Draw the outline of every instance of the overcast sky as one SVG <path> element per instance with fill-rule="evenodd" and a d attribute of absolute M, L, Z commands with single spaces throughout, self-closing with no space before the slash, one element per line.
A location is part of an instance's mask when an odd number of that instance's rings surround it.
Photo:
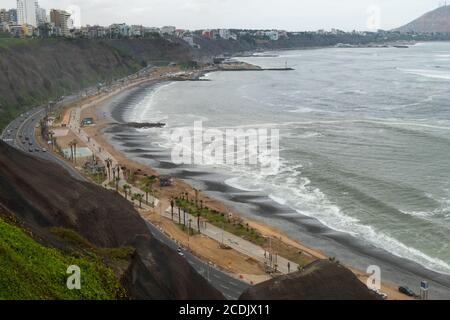
<path fill-rule="evenodd" d="M 141 24 L 147 26 L 154 26 L 173 25 L 180 28 L 193 29 L 216 28 L 283 29 L 291 31 L 326 29 L 336 28 L 347 30 L 367 30 L 371 27 L 378 26 L 383 29 L 389 29 L 398 27 L 437 7 L 445 0 L 125 0 L 39 0 L 40 6 L 46 9 L 54 8 L 65 9 L 71 5 L 75 5 L 81 8 L 81 24 L 93 24 L 108 25 L 114 22 L 124 22 L 130 24 Z M 0 0 L 0 7 L 12 8 L 16 6 L 16 0 Z"/>

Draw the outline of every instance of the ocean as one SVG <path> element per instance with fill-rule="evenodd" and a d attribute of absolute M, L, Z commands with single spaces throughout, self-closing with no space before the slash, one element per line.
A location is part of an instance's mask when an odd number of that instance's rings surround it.
<path fill-rule="evenodd" d="M 450 263 L 450 43 L 425 43 L 405 48 L 334 48 L 311 50 L 271 52 L 271 57 L 240 58 L 240 60 L 266 68 L 294 67 L 295 71 L 217 72 L 204 76 L 208 81 L 167 83 L 139 88 L 128 95 L 116 99 L 116 120 L 128 122 L 164 122 L 168 126 L 163 129 L 118 129 L 108 131 L 109 139 L 119 141 L 119 148 L 139 160 L 172 174 L 181 176 L 216 197 L 224 200 L 246 214 L 272 224 L 296 238 L 360 268 L 372 263 L 390 263 L 385 268 L 394 273 L 392 265 L 408 265 L 407 271 L 390 278 L 397 280 L 410 272 L 449 283 Z M 267 128 L 280 130 L 280 171 L 276 174 L 264 174 L 257 167 L 221 165 L 174 165 L 169 155 L 174 144 L 169 135 L 175 128 L 192 127 L 196 121 L 202 121 L 204 128 L 227 129 Z"/>

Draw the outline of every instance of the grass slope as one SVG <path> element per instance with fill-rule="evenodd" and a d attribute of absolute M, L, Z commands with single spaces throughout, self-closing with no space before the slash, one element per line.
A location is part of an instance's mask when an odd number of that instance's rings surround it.
<path fill-rule="evenodd" d="M 6 222 L 0 218 L 0 300 L 28 300 L 57 299 L 70 300 L 74 299 L 99 300 L 117 299 L 125 295 L 113 271 L 104 265 L 100 259 L 91 259 L 69 256 L 55 249 L 45 247 L 37 242 L 23 230 Z M 70 265 L 78 265 L 81 270 L 81 290 L 69 290 L 66 286 L 67 276 L 66 271 Z"/>

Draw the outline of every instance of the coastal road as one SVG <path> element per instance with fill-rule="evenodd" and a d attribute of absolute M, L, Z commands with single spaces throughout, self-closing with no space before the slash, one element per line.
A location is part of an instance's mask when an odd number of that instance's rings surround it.
<path fill-rule="evenodd" d="M 187 251 L 182 249 L 184 257 L 192 266 L 196 270 L 213 285 L 217 289 L 222 292 L 227 299 L 235 300 L 250 286 L 246 283 L 241 281 L 215 268 L 208 263 L 203 261 Z M 112 167 L 118 166 L 117 160 L 108 152 L 102 148 L 99 149 L 99 144 L 80 127 L 81 119 L 81 112 L 86 108 L 90 107 L 93 103 L 74 109 L 68 126 L 79 139 L 106 164 L 106 159 L 112 160 Z M 154 237 L 176 251 L 179 247 L 179 245 L 157 228 L 150 223 L 146 222 Z M 121 169 L 119 186 L 123 187 L 127 183 L 123 175 L 123 171 Z M 131 194 L 136 193 L 144 194 L 143 191 L 131 186 Z M 158 205 L 159 200 L 150 196 L 150 201 Z M 111 92 L 110 94 L 100 100 L 106 100 L 115 93 Z"/>
<path fill-rule="evenodd" d="M 42 107 L 37 107 L 25 113 L 10 123 L 5 129 L 2 134 L 1 139 L 13 147 L 38 158 L 52 162 L 61 166 L 73 177 L 81 181 L 88 181 L 75 168 L 51 152 L 43 152 L 36 141 L 35 130 L 41 119 L 45 117 L 46 112 L 46 108 Z M 250 285 L 234 278 L 230 275 L 212 266 L 207 262 L 203 261 L 187 251 L 183 250 L 183 254 L 188 263 L 217 289 L 228 299 L 236 300 Z M 156 239 L 165 244 L 175 251 L 179 248 L 178 244 L 168 237 L 156 227 L 150 223 L 146 222 L 150 231 Z M 75 96 L 63 102 L 69 103 L 75 100 L 77 96 Z M 42 151 L 36 152 L 36 148 Z M 29 151 L 33 148 L 33 152 Z"/>
<path fill-rule="evenodd" d="M 41 119 L 45 117 L 46 111 L 45 107 L 38 107 L 24 114 L 10 123 L 4 131 L 2 136 L 2 140 L 17 149 L 35 156 L 38 158 L 46 160 L 57 164 L 64 168 L 73 178 L 82 181 L 88 181 L 79 172 L 69 164 L 52 153 L 43 151 L 37 142 L 35 135 L 35 130 Z"/>
<path fill-rule="evenodd" d="M 189 252 L 183 249 L 182 252 L 185 258 L 191 265 L 194 269 L 206 279 L 229 300 L 237 300 L 239 297 L 250 285 L 246 283 L 234 278 L 230 275 L 222 271 L 217 269 L 206 262 L 198 258 Z M 175 251 L 179 248 L 178 244 L 168 237 L 156 227 L 147 221 L 146 223 L 154 237 Z"/>
<path fill-rule="evenodd" d="M 206 222 L 200 224 L 200 232 L 210 238 L 220 243 L 222 243 L 239 252 L 258 261 L 263 264 L 267 264 L 274 268 L 276 267 L 276 271 L 286 274 L 293 272 L 298 271 L 299 265 L 282 257 L 277 255 L 273 257 L 272 263 L 269 263 L 269 253 L 265 249 L 229 232 L 215 226 L 210 223 Z M 171 210 L 169 207 L 166 211 L 161 213 L 166 218 L 171 219 Z M 174 207 L 174 216 L 178 219 L 178 212 L 182 212 L 184 210 Z M 188 220 L 196 221 L 197 218 L 188 213 L 185 213 Z"/>

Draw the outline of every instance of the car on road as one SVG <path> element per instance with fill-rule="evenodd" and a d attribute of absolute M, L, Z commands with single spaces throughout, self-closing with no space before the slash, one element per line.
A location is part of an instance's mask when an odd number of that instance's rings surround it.
<path fill-rule="evenodd" d="M 44 152 L 47 152 L 47 150 L 48 149 L 44 148 L 43 147 L 42 152 L 46 153 Z"/>
<path fill-rule="evenodd" d="M 184 256 L 184 252 L 183 254 L 182 250 L 180 246 L 177 250 L 177 253 L 181 256 L 183 257 Z"/>
<path fill-rule="evenodd" d="M 36 153 L 37 152 L 38 152 L 42 151 L 38 148 L 35 148 Z"/>
<path fill-rule="evenodd" d="M 29 150 L 30 153 L 33 153 L 34 151 L 31 147 Z"/>
<path fill-rule="evenodd" d="M 410 297 L 416 297 L 416 294 L 409 288 L 405 286 L 401 286 L 400 288 L 399 286 L 399 292 Z"/>

